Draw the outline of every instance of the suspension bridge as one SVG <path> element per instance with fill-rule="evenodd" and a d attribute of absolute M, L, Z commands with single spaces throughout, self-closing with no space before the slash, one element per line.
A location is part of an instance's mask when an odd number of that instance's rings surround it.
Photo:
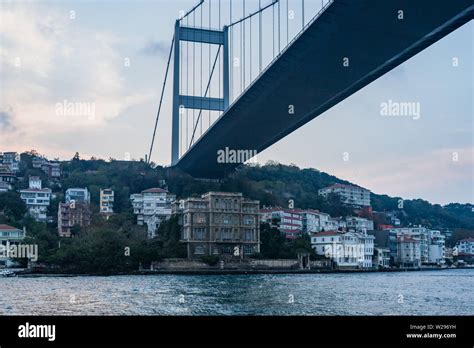
<path fill-rule="evenodd" d="M 172 73 L 173 92 L 171 142 L 171 164 L 196 177 L 209 178 L 221 178 L 235 170 L 243 161 L 226 158 L 222 161 L 218 153 L 259 153 L 306 123 L 474 18 L 474 6 L 471 0 L 441 1 L 419 0 L 200 0 L 192 9 L 182 14 L 176 22 L 148 159 L 151 160 L 157 127 L 168 77 Z"/>

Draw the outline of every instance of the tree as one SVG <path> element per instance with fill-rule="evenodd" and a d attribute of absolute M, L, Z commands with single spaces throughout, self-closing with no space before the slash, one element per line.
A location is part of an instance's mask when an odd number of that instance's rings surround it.
<path fill-rule="evenodd" d="M 181 232 L 181 227 L 178 222 L 178 218 L 179 217 L 175 216 L 161 223 L 158 229 L 158 239 L 162 241 L 163 249 L 163 256 L 170 258 L 179 258 L 186 257 L 187 253 L 185 244 L 180 242 Z"/>
<path fill-rule="evenodd" d="M 20 197 L 19 193 L 12 191 L 8 191 L 0 194 L 0 211 L 3 211 L 7 218 L 12 219 L 17 221 L 21 219 L 25 215 L 26 211 L 26 206 L 24 202 Z"/>

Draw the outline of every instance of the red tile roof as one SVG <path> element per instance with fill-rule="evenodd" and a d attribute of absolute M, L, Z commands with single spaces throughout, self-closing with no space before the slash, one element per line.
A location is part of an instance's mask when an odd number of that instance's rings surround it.
<path fill-rule="evenodd" d="M 341 234 L 337 231 L 324 231 L 317 233 L 312 236 L 318 237 L 321 236 L 332 236 Z"/>
<path fill-rule="evenodd" d="M 17 228 L 4 224 L 0 224 L 0 230 L 17 230 Z"/>

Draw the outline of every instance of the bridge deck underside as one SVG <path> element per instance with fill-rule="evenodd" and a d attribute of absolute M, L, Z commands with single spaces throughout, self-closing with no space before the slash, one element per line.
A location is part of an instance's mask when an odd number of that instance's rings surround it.
<path fill-rule="evenodd" d="M 195 177 L 218 178 L 230 173 L 238 164 L 217 162 L 217 152 L 227 147 L 232 150 L 256 150 L 260 152 L 384 74 L 472 19 L 474 8 L 471 0 L 442 1 L 422 0 L 336 0 L 247 90 L 179 161 L 176 166 Z M 349 67 L 343 64 L 344 57 L 349 58 Z M 289 105 L 294 105 L 294 114 L 289 114 Z M 399 10 L 403 11 L 403 19 L 398 18 Z"/>

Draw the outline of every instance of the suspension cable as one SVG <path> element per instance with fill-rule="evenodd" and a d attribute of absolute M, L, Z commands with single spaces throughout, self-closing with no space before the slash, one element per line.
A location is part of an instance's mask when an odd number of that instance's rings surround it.
<path fill-rule="evenodd" d="M 204 96 L 205 97 L 207 96 L 207 92 L 209 91 L 212 79 L 213 74 L 215 69 L 216 64 L 218 60 L 220 53 L 221 46 L 219 46 L 216 55 L 213 65 L 208 82 Z M 189 144 L 189 148 L 191 146 L 193 142 L 196 129 L 197 125 L 197 122 L 196 124 L 193 131 L 191 141 Z M 201 109 L 198 115 L 198 121 L 201 116 L 202 112 L 202 111 Z"/>
<path fill-rule="evenodd" d="M 166 71 L 160 98 L 159 107 L 157 113 L 152 139 L 152 140 L 149 152 L 148 163 L 150 163 L 156 132 L 157 127 L 160 113 L 162 105 L 164 95 L 166 87 L 167 78 L 168 76 L 172 53 L 173 51 L 175 39 L 174 34 L 173 36 L 171 46 L 168 59 Z"/>

